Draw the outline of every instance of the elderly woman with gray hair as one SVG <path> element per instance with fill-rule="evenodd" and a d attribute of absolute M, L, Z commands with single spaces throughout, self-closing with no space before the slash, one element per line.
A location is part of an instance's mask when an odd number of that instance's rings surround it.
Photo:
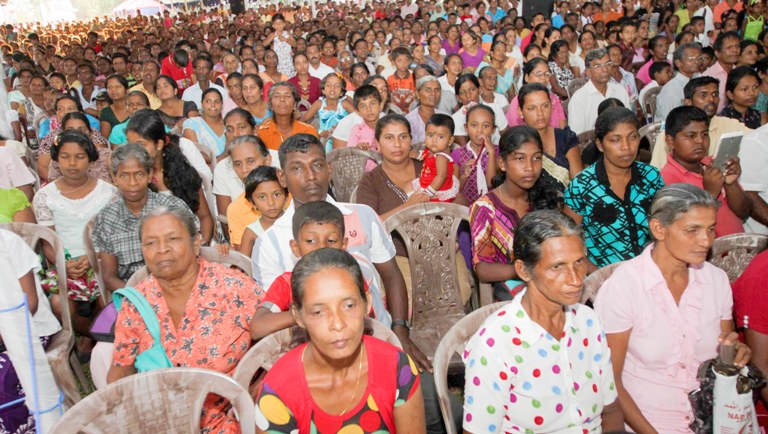
<path fill-rule="evenodd" d="M 509 432 L 609 432 L 622 430 L 623 420 L 616 393 L 609 349 L 599 320 L 593 310 L 579 303 L 588 262 L 580 228 L 573 220 L 554 210 L 541 210 L 528 213 L 520 222 L 513 244 L 516 273 L 527 287 L 486 320 L 468 343 L 464 354 L 465 370 L 464 433 Z"/>
<path fill-rule="evenodd" d="M 230 375 L 251 345 L 249 325 L 256 306 L 261 303 L 263 292 L 254 281 L 239 271 L 231 269 L 223 265 L 210 263 L 199 256 L 201 241 L 195 216 L 187 207 L 157 206 L 143 213 L 138 228 L 141 252 L 151 273 L 149 277 L 134 288 L 156 313 L 160 328 L 160 342 L 171 366 L 209 369 Z M 146 325 L 144 316 L 129 299 L 124 299 L 119 311 L 115 325 L 115 342 L 107 382 L 111 383 L 138 372 L 137 357 L 152 347 L 155 342 Z M 226 414 L 227 401 L 217 396 L 209 395 L 204 403 L 201 421 L 203 431 L 212 433 L 239 432 L 237 422 Z"/>
<path fill-rule="evenodd" d="M 705 260 L 716 236 L 714 230 L 719 203 L 708 193 L 694 185 L 679 183 L 664 187 L 656 195 L 651 205 L 649 224 L 653 242 L 638 256 L 619 265 L 601 288 L 594 306 L 604 326 L 610 349 L 616 388 L 629 431 L 640 433 L 691 433 L 689 426 L 694 417 L 687 394 L 698 387 L 697 372 L 700 364 L 717 356 L 719 345 L 736 345 L 736 365 L 745 366 L 752 354 L 747 346 L 739 343 L 732 318 L 732 293 L 726 273 Z"/>
<path fill-rule="evenodd" d="M 95 217 L 92 237 L 92 241 L 102 263 L 102 275 L 106 289 L 111 292 L 124 287 L 127 279 L 145 264 L 138 232 L 140 219 L 154 208 L 161 206 L 188 209 L 187 205 L 180 199 L 172 195 L 156 193 L 148 189 L 153 176 L 154 160 L 143 146 L 133 143 L 128 143 L 118 148 L 112 155 L 111 170 L 115 184 L 119 191 L 120 197 L 103 208 Z"/>
<path fill-rule="evenodd" d="M 426 123 L 433 114 L 437 113 L 448 114 L 438 109 L 441 99 L 442 88 L 436 76 L 431 75 L 427 75 L 420 78 L 416 82 L 416 94 L 419 105 L 411 111 L 405 116 L 409 123 L 411 128 L 411 139 L 413 144 L 420 145 L 424 145 L 426 138 L 425 133 Z"/>

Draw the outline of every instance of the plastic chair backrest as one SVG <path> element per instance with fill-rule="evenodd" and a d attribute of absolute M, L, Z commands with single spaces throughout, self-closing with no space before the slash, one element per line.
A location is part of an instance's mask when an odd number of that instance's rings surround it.
<path fill-rule="evenodd" d="M 58 434 L 73 434 L 83 432 L 107 432 L 117 434 L 130 434 L 146 432 L 185 433 L 200 432 L 200 416 L 203 404 L 209 393 L 218 395 L 230 401 L 239 420 L 240 429 L 243 434 L 255 434 L 255 405 L 248 391 L 227 375 L 211 370 L 191 368 L 172 368 L 151 371 L 126 377 L 92 394 L 67 411 L 51 431 Z"/>

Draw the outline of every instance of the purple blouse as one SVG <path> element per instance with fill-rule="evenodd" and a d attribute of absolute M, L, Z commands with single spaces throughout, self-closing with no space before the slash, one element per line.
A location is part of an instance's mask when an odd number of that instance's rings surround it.
<path fill-rule="evenodd" d="M 470 67 L 478 67 L 483 60 L 484 56 L 486 53 L 482 48 L 478 48 L 477 54 L 473 56 L 466 51 L 462 49 L 459 54 L 463 61 L 463 65 L 465 68 Z"/>
<path fill-rule="evenodd" d="M 445 50 L 446 56 L 456 53 L 458 53 L 461 49 L 461 45 L 459 41 L 457 41 L 455 45 L 451 47 L 450 40 L 446 39 L 442 41 L 441 45 L 444 50 Z"/>

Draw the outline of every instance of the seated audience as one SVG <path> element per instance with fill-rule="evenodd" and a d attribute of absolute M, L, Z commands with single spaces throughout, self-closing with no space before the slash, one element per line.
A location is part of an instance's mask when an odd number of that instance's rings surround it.
<path fill-rule="evenodd" d="M 182 200 L 172 195 L 157 193 L 149 189 L 154 172 L 154 160 L 143 146 L 133 143 L 127 143 L 116 150 L 112 157 L 111 164 L 112 175 L 121 197 L 105 206 L 95 217 L 92 241 L 101 261 L 102 275 L 106 288 L 101 288 L 111 292 L 124 287 L 126 282 L 136 270 L 145 265 L 141 249 L 141 241 L 138 235 L 139 223 L 140 218 L 156 207 L 165 206 L 188 208 Z"/>
<path fill-rule="evenodd" d="M 281 357 L 267 373 L 260 387 L 256 402 L 265 423 L 257 427 L 263 431 L 288 433 L 297 431 L 340 432 L 347 429 L 370 432 L 380 431 L 417 434 L 425 432 L 424 405 L 417 366 L 406 352 L 364 333 L 370 297 L 365 291 L 363 276 L 355 259 L 347 253 L 333 248 L 324 248 L 310 253 L 299 261 L 291 276 L 292 312 L 305 335 L 305 342 Z M 329 327 L 339 330 L 329 337 Z"/>
<path fill-rule="evenodd" d="M 126 130 L 126 135 L 129 141 L 143 145 L 154 161 L 153 176 L 150 183 L 154 191 L 166 194 L 171 194 L 183 200 L 187 205 L 197 216 L 199 220 L 204 243 L 209 243 L 212 238 L 214 225 L 211 212 L 203 190 L 201 175 L 190 163 L 191 159 L 187 155 L 188 148 L 182 148 L 180 138 L 175 135 L 169 136 L 166 132 L 160 115 L 155 111 L 145 109 L 136 113 L 130 121 Z M 193 145 L 191 149 L 195 157 L 202 158 L 199 152 Z M 205 176 L 210 176 L 210 170 L 201 174 Z"/>
<path fill-rule="evenodd" d="M 640 139 L 638 132 L 638 118 L 627 108 L 609 108 L 598 117 L 595 127 L 596 143 L 603 156 L 594 164 L 588 167 L 572 180 L 566 189 L 564 198 L 565 206 L 563 212 L 582 226 L 590 260 L 595 267 L 602 267 L 612 263 L 629 259 L 642 253 L 644 246 L 650 241 L 647 223 L 650 204 L 655 194 L 664 184 L 658 170 L 636 160 Z"/>
<path fill-rule="evenodd" d="M 750 361 L 750 349 L 740 342 L 734 329 L 731 290 L 726 273 L 705 260 L 715 237 L 714 229 L 718 203 L 712 195 L 690 184 L 674 184 L 662 188 L 653 199 L 648 219 L 652 242 L 638 256 L 618 266 L 601 288 L 595 301 L 595 308 L 605 330 L 607 343 L 611 349 L 611 358 L 619 400 L 627 427 L 635 432 L 690 433 L 689 425 L 694 419 L 688 394 L 700 385 L 697 375 L 701 363 L 718 356 L 719 345 L 734 345 L 736 350 L 735 365 L 741 367 Z"/>
<path fill-rule="evenodd" d="M 682 106 L 672 110 L 667 118 L 665 126 L 666 141 L 671 151 L 667 158 L 667 163 L 661 171 L 665 184 L 684 183 L 694 185 L 705 190 L 721 202 L 717 215 L 717 223 L 715 227 L 715 236 L 721 236 L 744 232 L 743 221 L 750 215 L 752 204 L 737 182 L 741 172 L 739 158 L 735 157 L 728 161 L 723 168 L 713 166 L 712 158 L 707 156 L 710 144 L 709 135 L 709 118 L 703 110 L 690 106 Z"/>
<path fill-rule="evenodd" d="M 525 282 L 525 288 L 510 301 L 484 321 L 479 330 L 468 342 L 463 354 L 465 364 L 464 433 L 513 432 L 568 432 L 576 424 L 586 432 L 605 432 L 620 431 L 623 427 L 622 410 L 617 399 L 611 360 L 612 349 L 605 340 L 602 326 L 593 310 L 579 303 L 588 264 L 580 228 L 569 218 L 556 211 L 533 211 L 521 220 L 513 245 L 515 273 Z"/>
<path fill-rule="evenodd" d="M 198 256 L 202 241 L 196 227 L 196 218 L 188 208 L 157 206 L 142 216 L 138 228 L 142 254 L 151 273 L 150 277 L 137 285 L 136 289 L 156 313 L 160 328 L 160 340 L 170 366 L 208 369 L 232 375 L 238 362 L 250 348 L 251 340 L 248 328 L 256 305 L 260 303 L 263 293 L 260 287 L 241 272 L 219 264 L 213 264 Z M 137 358 L 155 343 L 139 310 L 129 300 L 123 300 L 115 325 L 115 342 L 107 382 L 111 383 L 136 373 Z M 220 397 L 211 394 L 204 400 L 200 426 L 211 432 L 237 432 L 240 427 L 233 417 L 227 414 L 227 402 Z"/>

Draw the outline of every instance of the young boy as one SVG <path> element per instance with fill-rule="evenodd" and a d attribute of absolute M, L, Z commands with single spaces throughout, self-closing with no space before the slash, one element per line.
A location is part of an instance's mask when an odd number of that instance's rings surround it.
<path fill-rule="evenodd" d="M 705 33 L 705 18 L 701 16 L 696 16 L 691 18 L 690 25 L 690 30 L 695 36 L 694 41 L 700 43 L 702 47 L 708 47 L 710 42 L 709 37 Z"/>
<path fill-rule="evenodd" d="M 344 216 L 336 206 L 324 201 L 308 202 L 297 209 L 292 219 L 293 240 L 289 243 L 294 256 L 301 257 L 321 248 L 330 248 L 346 250 L 348 239 L 344 236 L 345 232 Z M 290 308 L 292 304 L 291 272 L 286 272 L 277 278 L 269 288 L 263 301 L 254 316 L 250 329 L 252 339 L 257 340 L 275 332 L 296 325 Z M 371 294 L 371 312 L 376 319 L 388 326 L 391 322 L 391 317 L 385 306 L 385 302 L 382 291 L 371 264 L 359 255 L 352 253 L 360 265 L 365 281 L 366 291 Z"/>
<path fill-rule="evenodd" d="M 654 88 L 663 87 L 673 76 L 672 68 L 668 62 L 664 61 L 657 61 L 653 63 L 649 69 L 649 74 L 652 79 L 649 83 L 640 90 L 638 100 L 642 106 L 646 103 L 645 98 L 648 91 Z"/>
<path fill-rule="evenodd" d="M 416 93 L 414 78 L 409 68 L 413 58 L 411 53 L 408 48 L 400 46 L 394 49 L 391 56 L 393 62 L 395 67 L 395 72 L 387 78 L 387 83 L 391 93 L 392 102 L 405 114 L 409 113 L 411 103 L 414 101 Z"/>
<path fill-rule="evenodd" d="M 692 106 L 681 106 L 673 109 L 667 116 L 664 130 L 666 143 L 671 151 L 661 172 L 665 184 L 684 183 L 691 184 L 703 189 L 722 202 L 717 212 L 717 222 L 715 226 L 715 237 L 744 232 L 743 222 L 751 213 L 751 203 L 737 181 L 741 170 L 739 160 L 734 158 L 721 167 L 712 166 L 712 158 L 708 156 L 710 143 L 709 134 L 709 118 L 705 110 Z"/>
<path fill-rule="evenodd" d="M 619 47 L 621 48 L 622 58 L 621 67 L 628 72 L 634 72 L 632 59 L 633 60 L 635 53 L 633 45 L 637 34 L 637 23 L 634 21 L 626 21 L 621 26 L 619 37 Z"/>
<path fill-rule="evenodd" d="M 382 97 L 377 88 L 371 85 L 364 85 L 355 90 L 353 101 L 356 111 L 363 120 L 360 124 L 354 126 L 350 132 L 349 139 L 347 143 L 347 147 L 356 147 L 367 150 L 369 149 L 378 151 L 378 145 L 375 138 L 375 127 L 382 110 Z"/>

